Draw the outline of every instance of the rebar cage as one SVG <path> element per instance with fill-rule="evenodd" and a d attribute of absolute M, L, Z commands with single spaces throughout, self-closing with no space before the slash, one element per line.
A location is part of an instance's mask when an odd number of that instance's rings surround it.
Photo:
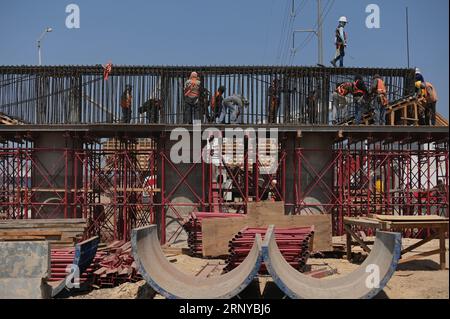
<path fill-rule="evenodd" d="M 109 78 L 105 80 L 103 66 L 28 66 L 0 67 L 0 112 L 27 124 L 69 124 L 92 123 L 113 123 L 121 121 L 121 97 L 127 85 L 132 85 L 131 123 L 148 123 L 183 124 L 184 104 L 183 86 L 193 70 L 199 74 L 201 82 L 201 92 L 199 104 L 201 120 L 205 122 L 210 121 L 209 100 L 221 84 L 226 87 L 225 95 L 240 94 L 248 99 L 249 105 L 244 110 L 243 123 L 250 124 L 276 123 L 309 124 L 328 124 L 330 120 L 330 104 L 331 94 L 338 84 L 345 81 L 353 81 L 354 75 L 362 75 L 368 86 L 375 74 L 381 75 L 386 83 L 388 100 L 394 101 L 414 92 L 414 69 L 338 68 L 310 67 L 228 66 L 157 67 L 147 66 L 113 66 Z M 279 100 L 274 120 L 270 119 L 269 112 L 270 104 L 269 89 L 273 81 L 277 79 L 279 88 Z M 149 117 L 150 113 L 144 111 L 149 101 L 155 102 L 156 118 Z"/>

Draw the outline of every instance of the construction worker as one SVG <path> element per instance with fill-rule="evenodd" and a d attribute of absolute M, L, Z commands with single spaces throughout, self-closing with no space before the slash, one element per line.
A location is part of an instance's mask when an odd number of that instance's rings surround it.
<path fill-rule="evenodd" d="M 367 102 L 368 91 L 361 75 L 356 75 L 354 81 L 353 86 L 352 93 L 354 100 L 355 125 L 360 125 L 362 120 L 362 115 L 365 110 Z"/>
<path fill-rule="evenodd" d="M 336 66 L 336 62 L 339 61 L 340 68 L 341 67 L 343 67 L 345 53 L 345 49 L 347 45 L 347 34 L 344 30 L 345 27 L 347 23 L 347 17 L 343 16 L 339 18 L 339 24 L 335 32 L 335 38 L 336 52 L 335 57 L 331 62 L 331 63 L 335 68 Z"/>
<path fill-rule="evenodd" d="M 415 81 L 425 82 L 423 75 L 421 74 L 421 70 L 418 68 L 416 68 L 415 71 Z"/>
<path fill-rule="evenodd" d="M 235 124 L 242 124 L 243 107 L 249 106 L 249 102 L 242 95 L 234 94 L 224 99 L 223 98 L 222 106 L 222 110 L 219 119 L 219 123 L 225 123 L 225 117 L 229 110 L 231 111 L 230 119 L 230 123 Z"/>
<path fill-rule="evenodd" d="M 189 78 L 186 82 L 184 88 L 185 111 L 184 112 L 184 124 L 192 124 L 194 120 L 199 120 L 200 117 L 198 104 L 199 104 L 200 89 L 201 83 L 196 72 L 192 72 Z"/>
<path fill-rule="evenodd" d="M 332 114 L 332 124 L 336 124 L 342 121 L 346 116 L 344 111 L 348 103 L 347 98 L 348 94 L 352 93 L 353 89 L 353 82 L 344 82 L 338 84 L 335 90 L 332 95 L 332 107 L 333 105 Z"/>
<path fill-rule="evenodd" d="M 212 121 L 216 121 L 220 116 L 222 111 L 222 108 L 223 96 L 226 90 L 226 86 L 221 85 L 214 94 L 211 100 L 211 107 Z M 221 123 L 219 124 L 223 124 L 225 123 Z"/>
<path fill-rule="evenodd" d="M 388 104 L 387 93 L 385 84 L 383 80 L 380 75 L 376 74 L 373 78 L 373 82 L 369 93 L 373 96 L 374 122 L 375 125 L 385 125 L 385 120 L 386 108 Z"/>
<path fill-rule="evenodd" d="M 430 125 L 434 126 L 436 123 L 436 106 L 438 99 L 437 93 L 436 90 L 433 85 L 429 82 L 424 82 L 423 84 L 422 82 L 420 87 L 424 92 L 424 96 L 426 103 L 425 107 L 424 122 L 425 125 Z"/>
<path fill-rule="evenodd" d="M 125 89 L 121 96 L 120 107 L 121 105 L 122 111 L 122 123 L 130 123 L 131 119 L 131 115 L 132 97 L 132 86 L 130 85 L 126 85 Z"/>
<path fill-rule="evenodd" d="M 270 85 L 268 90 L 269 100 L 269 113 L 268 122 L 271 123 L 276 123 L 277 121 L 277 115 L 281 100 L 281 90 L 280 88 L 278 79 L 274 78 L 276 79 L 273 79 L 271 85 Z"/>
<path fill-rule="evenodd" d="M 161 108 L 162 103 L 161 98 L 161 91 L 158 85 L 154 90 L 150 93 L 149 98 L 140 108 L 139 106 L 138 112 L 141 114 L 146 113 L 146 116 L 148 123 L 158 123 L 159 121 L 159 112 Z"/>

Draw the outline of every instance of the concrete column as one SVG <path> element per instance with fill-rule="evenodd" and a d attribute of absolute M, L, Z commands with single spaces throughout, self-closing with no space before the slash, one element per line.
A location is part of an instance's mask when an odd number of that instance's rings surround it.
<path fill-rule="evenodd" d="M 297 134 L 293 133 L 287 134 L 287 138 L 284 142 L 284 147 L 287 153 L 286 162 L 286 191 L 285 200 L 287 204 L 291 204 L 295 203 L 295 184 L 298 183 L 298 175 L 299 173 L 298 160 L 295 150 L 299 148 L 304 149 L 302 164 L 300 178 L 300 186 L 301 194 L 305 195 L 306 188 L 317 179 L 316 173 L 319 174 L 333 158 L 332 146 L 333 144 L 333 135 L 325 133 L 308 133 L 299 131 Z M 331 191 L 333 188 L 333 170 L 329 169 L 318 184 L 307 195 L 308 198 L 307 203 L 328 203 L 330 200 L 326 193 L 329 192 L 324 185 L 325 183 Z M 287 205 L 285 213 L 290 214 L 294 213 L 293 205 Z M 316 174 L 309 167 L 305 166 L 305 160 L 314 168 Z M 318 151 L 313 151 L 315 149 Z"/>
<path fill-rule="evenodd" d="M 73 194 L 70 190 L 74 188 L 76 180 L 78 188 L 82 187 L 82 173 L 81 163 L 75 160 L 74 151 L 78 149 L 82 149 L 82 143 L 75 138 L 67 137 L 60 132 L 50 133 L 45 132 L 38 135 L 35 140 L 34 145 L 35 150 L 33 154 L 33 164 L 31 176 L 31 186 L 34 190 L 34 196 L 33 201 L 37 203 L 48 203 L 48 205 L 34 205 L 32 213 L 32 218 L 56 218 L 73 217 L 73 206 L 69 204 L 74 202 Z M 81 217 L 80 212 L 77 212 L 77 217 Z M 75 165 L 79 166 L 75 170 Z M 67 198 L 65 191 L 67 188 Z M 67 155 L 64 154 L 67 149 Z"/>
<path fill-rule="evenodd" d="M 200 210 L 199 200 L 193 193 L 186 184 L 186 182 L 200 199 L 202 198 L 203 183 L 204 185 L 202 170 L 202 164 L 198 163 L 192 170 L 185 180 L 170 197 L 168 197 L 182 178 L 166 160 L 164 164 L 162 156 L 158 156 L 158 184 L 165 193 L 160 195 L 164 198 L 167 204 L 165 210 L 157 209 L 156 219 L 161 239 L 161 229 L 165 224 L 166 236 L 166 241 L 169 242 L 169 240 L 179 227 L 182 224 L 174 210 L 175 209 L 183 218 L 187 217 L 194 209 L 196 205 Z M 167 159 L 171 160 L 170 153 L 173 146 L 179 142 L 170 140 L 170 133 L 163 138 L 159 138 L 159 151 L 164 153 Z M 172 245 L 176 244 L 182 246 L 186 245 L 187 239 L 187 235 L 183 229 L 181 233 L 173 237 L 170 241 Z M 189 163 L 179 163 L 175 165 L 182 176 L 190 169 L 193 164 Z M 194 137 L 190 131 L 190 147 L 185 147 L 184 150 L 190 153 L 190 160 L 192 163 L 192 149 Z M 161 216 L 164 212 L 165 216 Z M 172 205 L 174 209 L 170 208 Z"/>

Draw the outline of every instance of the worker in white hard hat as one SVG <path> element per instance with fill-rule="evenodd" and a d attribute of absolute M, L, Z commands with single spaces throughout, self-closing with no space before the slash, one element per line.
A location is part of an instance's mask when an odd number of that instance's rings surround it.
<path fill-rule="evenodd" d="M 425 82 L 425 81 L 420 69 L 418 68 L 416 68 L 415 71 L 415 81 Z"/>
<path fill-rule="evenodd" d="M 335 32 L 335 38 L 336 52 L 335 57 L 331 62 L 331 63 L 334 67 L 338 66 L 335 64 L 339 61 L 339 67 L 343 67 L 345 52 L 345 48 L 347 45 L 347 35 L 344 29 L 347 23 L 347 17 L 343 16 L 339 18 L 339 24 Z"/>

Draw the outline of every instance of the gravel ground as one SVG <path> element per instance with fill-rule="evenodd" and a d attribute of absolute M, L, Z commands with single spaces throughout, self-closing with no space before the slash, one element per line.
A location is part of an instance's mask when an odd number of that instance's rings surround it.
<path fill-rule="evenodd" d="M 439 270 L 439 255 L 434 255 L 418 260 L 410 261 L 399 265 L 395 273 L 384 289 L 376 298 L 401 299 L 405 298 L 420 299 L 449 299 L 448 240 L 447 239 L 446 270 Z M 155 293 L 143 280 L 142 281 L 137 283 L 126 283 L 115 288 L 94 290 L 89 293 L 70 297 L 73 298 L 96 299 L 134 299 L 151 298 L 160 299 L 163 297 Z M 269 276 L 261 276 L 241 294 L 242 298 L 280 298 L 284 295 L 273 282 Z M 335 278 L 347 274 L 357 268 L 358 264 L 349 262 L 345 259 L 323 258 L 310 258 L 308 262 L 312 270 L 327 267 L 338 270 L 336 274 L 322 279 Z M 209 262 L 215 262 L 220 260 L 194 258 L 186 255 L 169 256 L 169 259 L 179 270 L 195 275 Z M 438 248 L 438 240 L 434 240 L 404 256 L 406 257 L 415 253 Z M 403 239 L 403 246 L 408 246 L 417 241 L 412 239 Z M 361 252 L 361 256 L 365 255 L 355 247 L 354 252 Z"/>

